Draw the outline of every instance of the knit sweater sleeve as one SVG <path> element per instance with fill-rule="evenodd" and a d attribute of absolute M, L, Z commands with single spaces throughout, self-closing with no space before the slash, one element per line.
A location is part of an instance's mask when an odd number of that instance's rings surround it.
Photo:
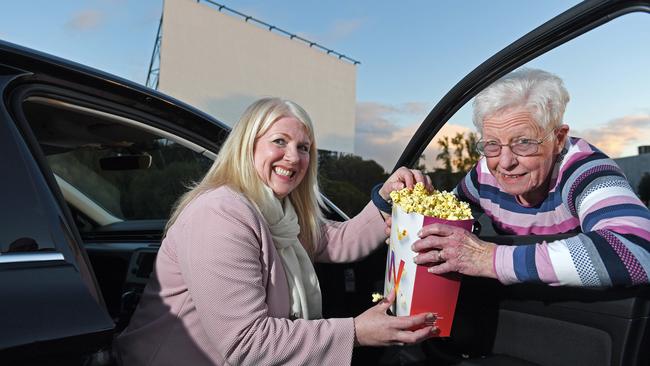
<path fill-rule="evenodd" d="M 376 206 L 370 201 L 361 212 L 351 219 L 344 222 L 326 221 L 322 228 L 323 232 L 322 237 L 316 249 L 316 260 L 320 262 L 349 262 L 365 257 L 385 241 L 386 237 L 385 231 L 386 226 Z"/>
<path fill-rule="evenodd" d="M 480 197 L 478 189 L 479 185 L 478 178 L 478 163 L 467 173 L 454 189 L 453 193 L 462 201 L 469 203 L 475 218 L 483 211 L 480 205 Z"/>
<path fill-rule="evenodd" d="M 503 283 L 538 282 L 556 285 L 604 287 L 648 283 L 650 276 L 650 212 L 637 197 L 619 167 L 610 159 L 597 150 L 583 161 L 565 172 L 561 182 L 562 199 L 571 214 L 579 220 L 581 232 L 566 239 L 521 246 L 498 246 L 495 255 L 495 266 L 499 280 Z"/>

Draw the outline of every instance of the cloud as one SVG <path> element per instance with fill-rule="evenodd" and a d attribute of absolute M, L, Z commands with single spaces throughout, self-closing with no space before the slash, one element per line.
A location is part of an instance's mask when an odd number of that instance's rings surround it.
<path fill-rule="evenodd" d="M 335 42 L 342 39 L 346 38 L 358 30 L 363 25 L 363 20 L 359 19 L 348 19 L 346 20 L 338 20 L 333 23 L 331 27 L 325 35 L 325 39 Z"/>
<path fill-rule="evenodd" d="M 86 10 L 75 13 L 71 19 L 66 22 L 65 27 L 66 29 L 76 31 L 83 31 L 93 29 L 99 27 L 105 18 L 104 14 L 96 10 Z"/>
<path fill-rule="evenodd" d="M 407 103 L 400 105 L 392 105 L 368 102 L 357 104 L 356 119 L 355 153 L 365 159 L 373 159 L 388 171 L 392 169 L 409 141 L 428 112 L 427 105 L 423 103 Z M 650 113 L 625 116 L 612 120 L 597 128 L 578 130 L 571 130 L 570 135 L 584 138 L 589 142 L 602 150 L 613 158 L 637 154 L 637 145 L 649 145 L 650 127 Z M 441 165 L 435 158 L 441 151 L 438 146 L 436 137 L 424 150 L 426 168 L 430 170 Z M 474 129 L 456 124 L 452 121 L 445 124 L 436 136 L 454 136 L 459 133 L 475 132 Z"/>
<path fill-rule="evenodd" d="M 404 111 L 408 113 L 415 114 L 419 114 L 426 115 L 429 111 L 428 105 L 424 103 L 418 102 L 408 102 L 404 104 Z"/>
<path fill-rule="evenodd" d="M 415 102 L 398 105 L 391 105 L 369 102 L 357 103 L 356 114 L 356 120 L 355 153 L 365 159 L 373 159 L 388 171 L 392 169 L 409 141 L 428 112 L 427 104 Z M 438 165 L 435 159 L 439 152 L 435 138 L 425 150 L 424 154 L 426 158 L 425 164 L 429 170 Z M 464 126 L 447 123 L 436 136 L 452 136 L 459 132 L 465 133 L 472 131 Z M 407 121 L 406 123 L 397 121 Z"/>
<path fill-rule="evenodd" d="M 635 155 L 637 152 L 637 146 L 649 144 L 648 137 L 650 134 L 650 113 L 644 114 L 628 115 L 609 121 L 601 127 L 589 129 L 571 131 L 570 135 L 584 138 L 593 145 L 597 147 L 613 158 L 630 155 Z"/>
<path fill-rule="evenodd" d="M 359 29 L 361 28 L 364 22 L 362 19 L 350 19 L 346 20 L 336 20 L 326 31 L 317 33 L 297 32 L 297 35 L 308 40 L 317 42 L 319 44 L 325 47 L 331 47 L 338 42 L 347 38 L 353 34 Z"/>
<path fill-rule="evenodd" d="M 382 166 L 388 171 L 391 170 L 416 127 L 415 121 L 411 126 L 405 127 L 400 127 L 395 121 L 393 117 L 401 113 L 399 107 L 384 104 L 369 102 L 357 103 L 356 114 L 355 153 L 365 159 L 369 159 L 374 160 Z"/>

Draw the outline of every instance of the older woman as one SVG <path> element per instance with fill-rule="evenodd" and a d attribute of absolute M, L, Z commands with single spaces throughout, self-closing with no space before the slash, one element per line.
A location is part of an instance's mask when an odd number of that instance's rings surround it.
<path fill-rule="evenodd" d="M 117 342 L 123 365 L 262 365 L 281 364 L 304 365 L 327 365 L 350 364 L 353 345 L 384 345 L 417 342 L 434 335 L 433 314 L 427 314 L 398 318 L 385 314 L 394 295 L 355 318 L 321 319 L 321 292 L 311 259 L 332 262 L 352 261 L 367 255 L 385 239 L 384 221 L 371 202 L 359 215 L 344 223 L 326 221 L 321 215 L 317 179 L 317 153 L 312 124 L 306 112 L 295 103 L 274 98 L 266 98 L 253 103 L 246 111 L 225 142 L 214 164 L 200 183 L 181 198 L 171 217 L 166 234 L 158 254 L 154 271 L 132 320 Z M 391 190 L 427 181 L 420 172 L 402 168 L 395 172 L 378 192 L 385 198 Z M 422 329 L 410 331 L 414 326 Z"/>
<path fill-rule="evenodd" d="M 575 233 L 567 239 L 538 243 L 533 245 L 503 246 L 480 240 L 473 234 L 458 228 L 442 225 L 431 225 L 423 228 L 412 249 L 421 253 L 415 257 L 415 263 L 432 265 L 428 271 L 438 274 L 453 271 L 471 275 L 497 278 L 504 284 L 523 282 L 540 282 L 552 285 L 599 286 L 631 285 L 650 282 L 650 213 L 634 193 L 620 168 L 602 152 L 582 139 L 569 136 L 569 127 L 562 121 L 569 95 L 558 77 L 547 72 L 533 69 L 523 69 L 505 76 L 477 95 L 474 102 L 474 122 L 482 137 L 476 147 L 483 157 L 454 190 L 457 195 L 491 218 L 498 233 L 517 235 Z"/>

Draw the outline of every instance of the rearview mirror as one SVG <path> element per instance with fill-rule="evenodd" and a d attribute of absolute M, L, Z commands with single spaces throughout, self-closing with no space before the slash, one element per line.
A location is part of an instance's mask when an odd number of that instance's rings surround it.
<path fill-rule="evenodd" d="M 144 169 L 148 169 L 151 165 L 152 159 L 151 155 L 145 154 L 140 155 L 122 155 L 102 158 L 99 160 L 100 166 L 102 170 L 113 171 L 129 170 Z"/>

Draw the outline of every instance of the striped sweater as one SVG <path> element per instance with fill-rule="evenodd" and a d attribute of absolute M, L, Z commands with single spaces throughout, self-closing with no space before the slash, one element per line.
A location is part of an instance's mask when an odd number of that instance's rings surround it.
<path fill-rule="evenodd" d="M 538 282 L 557 285 L 605 287 L 620 285 L 632 285 L 650 282 L 650 212 L 636 196 L 620 168 L 601 151 L 580 138 L 569 138 L 565 147 L 566 154 L 556 164 L 552 173 L 549 193 L 545 200 L 535 207 L 522 207 L 514 197 L 502 191 L 493 175 L 489 171 L 484 158 L 463 178 L 454 191 L 457 195 L 491 218 L 496 231 L 503 234 L 534 235 L 576 233 L 566 239 L 539 243 L 533 245 L 497 246 L 494 260 L 498 279 L 505 284 L 524 282 Z"/>

